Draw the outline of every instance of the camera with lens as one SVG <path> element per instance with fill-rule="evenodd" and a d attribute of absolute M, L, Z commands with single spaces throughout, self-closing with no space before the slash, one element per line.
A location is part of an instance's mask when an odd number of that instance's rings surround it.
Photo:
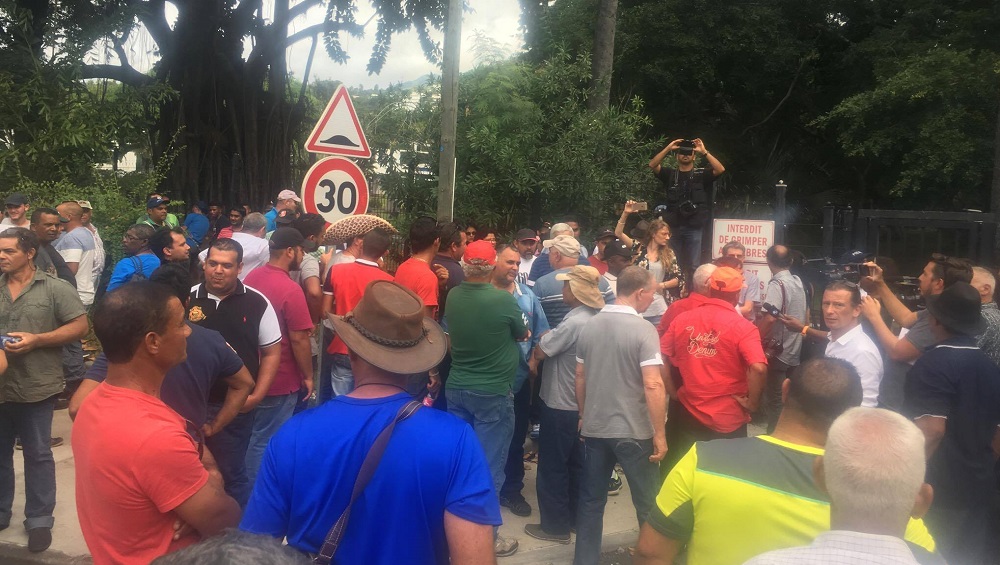
<path fill-rule="evenodd" d="M 682 216 L 687 217 L 694 216 L 700 210 L 700 206 L 689 199 L 678 204 L 678 211 Z"/>

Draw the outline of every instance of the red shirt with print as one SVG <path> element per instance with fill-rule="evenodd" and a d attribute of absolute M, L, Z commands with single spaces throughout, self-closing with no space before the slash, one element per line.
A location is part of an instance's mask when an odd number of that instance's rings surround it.
<path fill-rule="evenodd" d="M 661 338 L 661 351 L 680 372 L 684 382 L 678 392 L 678 399 L 696 419 L 707 427 L 721 433 L 730 433 L 751 420 L 750 416 L 731 395 L 744 396 L 748 394 L 747 372 L 750 365 L 756 363 L 766 363 L 759 332 L 756 326 L 737 313 L 733 305 L 719 299 L 705 298 L 704 304 L 681 314 L 675 318 Z"/>

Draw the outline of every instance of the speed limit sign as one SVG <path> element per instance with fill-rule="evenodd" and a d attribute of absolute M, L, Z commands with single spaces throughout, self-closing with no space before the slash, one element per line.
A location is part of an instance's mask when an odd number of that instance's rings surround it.
<path fill-rule="evenodd" d="M 310 169 L 306 175 L 301 188 L 301 196 L 306 212 L 321 214 L 330 224 L 350 215 L 365 214 L 368 208 L 369 195 L 368 184 L 359 167 L 351 160 L 339 157 L 329 157 L 316 162 Z"/>

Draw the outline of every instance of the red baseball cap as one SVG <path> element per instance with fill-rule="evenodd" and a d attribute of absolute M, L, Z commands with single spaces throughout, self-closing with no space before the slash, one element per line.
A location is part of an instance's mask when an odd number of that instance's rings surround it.
<path fill-rule="evenodd" d="M 476 261 L 489 265 L 495 265 L 497 253 L 493 243 L 485 240 L 477 240 L 467 245 L 463 259 L 467 264 Z"/>

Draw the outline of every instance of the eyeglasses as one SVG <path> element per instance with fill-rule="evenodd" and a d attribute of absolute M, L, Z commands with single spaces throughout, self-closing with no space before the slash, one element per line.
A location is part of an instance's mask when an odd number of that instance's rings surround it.
<path fill-rule="evenodd" d="M 495 236 L 490 235 L 490 236 L 485 237 L 484 240 L 485 241 L 489 242 L 494 243 L 497 241 Z"/>

